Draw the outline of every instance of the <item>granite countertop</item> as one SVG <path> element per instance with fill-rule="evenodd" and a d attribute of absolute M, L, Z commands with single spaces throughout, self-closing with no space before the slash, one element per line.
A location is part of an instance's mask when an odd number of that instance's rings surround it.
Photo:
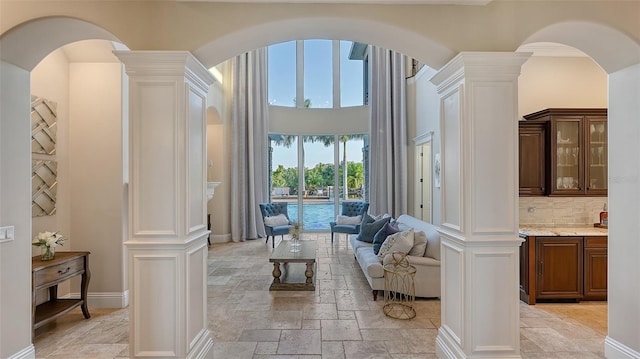
<path fill-rule="evenodd" d="M 601 228 L 585 226 L 580 227 L 576 226 L 572 227 L 555 227 L 552 225 L 548 226 L 540 225 L 521 225 L 518 232 L 522 235 L 533 236 L 608 236 L 608 228 Z"/>

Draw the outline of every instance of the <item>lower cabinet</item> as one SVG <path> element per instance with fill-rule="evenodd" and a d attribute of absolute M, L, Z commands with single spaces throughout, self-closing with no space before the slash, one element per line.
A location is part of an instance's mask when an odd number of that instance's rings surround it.
<path fill-rule="evenodd" d="M 607 237 L 531 237 L 524 237 L 525 241 L 520 250 L 520 298 L 527 303 L 534 304 L 538 300 L 606 300 L 607 290 Z"/>
<path fill-rule="evenodd" d="M 607 300 L 607 237 L 585 237 L 584 262 L 584 291 L 583 300 Z"/>
<path fill-rule="evenodd" d="M 536 252 L 538 266 L 536 299 L 581 299 L 583 291 L 583 237 L 536 237 Z"/>

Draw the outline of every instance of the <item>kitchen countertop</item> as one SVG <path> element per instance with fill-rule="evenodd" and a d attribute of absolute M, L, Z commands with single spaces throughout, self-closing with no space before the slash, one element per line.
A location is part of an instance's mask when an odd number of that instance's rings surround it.
<path fill-rule="evenodd" d="M 524 225 L 519 227 L 519 232 L 521 235 L 532 236 L 608 236 L 608 228 L 587 227 L 589 226 L 579 227 L 576 226 L 572 227 L 559 227 L 539 225 Z"/>

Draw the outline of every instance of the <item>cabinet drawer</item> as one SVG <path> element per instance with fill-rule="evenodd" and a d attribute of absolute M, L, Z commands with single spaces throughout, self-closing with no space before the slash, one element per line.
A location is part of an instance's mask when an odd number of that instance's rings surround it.
<path fill-rule="evenodd" d="M 46 268 L 35 273 L 35 286 L 37 287 L 43 284 L 53 282 L 63 278 L 68 277 L 84 270 L 84 257 L 79 257 L 59 264 Z"/>
<path fill-rule="evenodd" d="M 585 248 L 607 248 L 607 237 L 585 237 Z"/>

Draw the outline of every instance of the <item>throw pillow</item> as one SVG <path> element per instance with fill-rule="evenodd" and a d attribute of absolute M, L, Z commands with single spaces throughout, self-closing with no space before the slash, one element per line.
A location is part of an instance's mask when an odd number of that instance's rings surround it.
<path fill-rule="evenodd" d="M 396 225 L 389 222 L 374 235 L 373 245 L 374 253 L 377 255 L 383 242 L 387 239 L 388 236 L 401 231 L 399 229 Z"/>
<path fill-rule="evenodd" d="M 287 225 L 289 224 L 289 220 L 287 218 L 284 214 L 280 214 L 276 216 L 269 216 L 264 218 L 264 224 L 268 226 L 280 226 Z"/>
<path fill-rule="evenodd" d="M 338 215 L 336 219 L 336 224 L 341 225 L 357 225 L 361 223 L 362 221 L 362 217 L 361 215 L 355 216 L 348 216 Z"/>
<path fill-rule="evenodd" d="M 377 255 L 380 262 L 382 262 L 385 256 L 390 253 L 399 252 L 406 254 L 410 251 L 413 246 L 414 240 L 414 229 L 409 229 L 411 230 L 396 233 L 389 236 L 387 238 L 383 243 Z"/>
<path fill-rule="evenodd" d="M 375 221 L 372 217 L 367 214 L 363 220 L 361 224 L 360 232 L 356 238 L 358 240 L 363 242 L 372 243 L 374 238 L 375 234 L 389 222 L 391 218 L 389 217 L 383 218 Z"/>
<path fill-rule="evenodd" d="M 419 231 L 414 233 L 414 242 L 413 246 L 409 252 L 408 254 L 413 256 L 417 256 L 421 257 L 424 256 L 428 243 L 427 240 L 426 235 L 423 231 Z"/>

